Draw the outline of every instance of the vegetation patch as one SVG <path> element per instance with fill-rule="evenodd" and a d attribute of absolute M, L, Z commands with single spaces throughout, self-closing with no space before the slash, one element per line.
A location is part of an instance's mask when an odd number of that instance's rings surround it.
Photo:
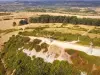
<path fill-rule="evenodd" d="M 4 63 L 3 65 L 0 57 L 0 75 L 5 75 L 6 74 L 6 70 L 4 66 Z"/>
<path fill-rule="evenodd" d="M 39 45 L 35 45 L 34 50 L 35 48 L 36 52 L 40 52 L 41 50 L 41 46 Z"/>
<path fill-rule="evenodd" d="M 17 75 L 21 74 L 22 75 L 33 75 L 31 74 L 38 75 L 56 75 L 54 74 L 59 75 L 67 75 L 65 74 L 70 75 L 80 75 L 80 72 L 83 71 L 88 73 L 88 75 L 92 75 L 96 72 L 98 72 L 98 73 L 95 74 L 98 75 L 99 75 L 99 72 L 100 71 L 98 67 L 100 66 L 100 57 L 92 56 L 88 55 L 85 53 L 80 51 L 76 51 L 71 49 L 65 50 L 69 54 L 71 55 L 71 58 L 73 62 L 73 64 L 70 64 L 66 61 L 60 61 L 62 62 L 55 60 L 57 61 L 55 61 L 51 64 L 52 63 L 48 63 L 44 62 L 44 60 L 40 58 L 35 58 L 35 56 L 33 56 L 34 60 L 31 60 L 31 58 L 27 56 L 27 55 L 22 52 L 22 50 L 18 50 L 18 48 L 22 48 L 23 46 L 28 44 L 29 49 L 32 45 L 37 52 L 39 52 L 42 48 L 46 48 L 49 46 L 45 43 L 41 43 L 43 44 L 39 45 L 40 41 L 38 39 L 34 39 L 31 43 L 29 37 L 24 37 L 19 35 L 15 36 L 12 36 L 9 40 L 9 41 L 4 44 L 4 49 L 2 51 L 1 56 L 5 63 L 7 68 L 6 69 L 11 71 L 11 73 L 16 69 L 15 73 L 13 74 Z M 93 65 L 94 63 L 97 67 L 97 70 L 92 72 Z M 58 54 L 55 56 L 58 57 Z"/>
<path fill-rule="evenodd" d="M 52 37 L 50 38 L 62 41 L 71 41 L 78 40 L 79 37 L 80 42 L 79 40 L 78 44 L 86 45 L 90 45 L 91 41 L 93 44 L 93 46 L 97 46 L 100 47 L 100 38 L 91 38 L 88 36 L 83 36 L 79 34 L 63 33 L 59 32 L 56 32 L 43 30 L 38 29 L 40 30 L 36 29 L 34 30 L 29 32 L 25 31 L 26 32 L 22 32 L 18 33 L 21 35 L 30 36 L 34 36 L 41 37 L 39 36 L 44 37 L 50 37 L 48 38 Z"/>
<path fill-rule="evenodd" d="M 21 20 L 19 21 L 19 25 L 24 25 L 28 24 L 28 20 L 26 18 L 25 20 Z"/>
<path fill-rule="evenodd" d="M 92 30 L 88 33 L 91 33 L 100 34 L 100 28 L 97 28 Z"/>
<path fill-rule="evenodd" d="M 78 24 L 91 25 L 100 26 L 100 19 L 96 19 L 86 18 L 78 18 L 75 16 L 55 16 L 45 15 L 41 15 L 41 16 L 33 18 L 33 17 L 30 18 L 30 22 L 33 23 L 67 23 L 76 24 L 74 25 Z"/>
<path fill-rule="evenodd" d="M 29 57 L 20 50 L 17 49 L 23 47 L 24 44 L 30 42 L 28 41 L 24 41 L 28 38 L 27 37 L 23 37 L 18 35 L 16 36 L 12 36 L 9 40 L 9 41 L 5 43 L 4 48 L 2 51 L 1 55 L 3 60 L 4 60 L 5 63 L 7 68 L 5 69 L 8 70 L 11 72 L 10 75 L 15 69 L 17 70 L 13 73 L 16 75 L 34 75 L 32 74 L 37 75 L 56 75 L 54 74 L 59 75 L 63 74 L 61 75 L 67 75 L 65 74 L 70 75 L 80 75 L 80 71 L 72 65 L 71 66 L 68 62 L 64 61 L 59 62 L 61 61 L 55 61 L 51 64 L 52 63 L 48 63 L 44 62 L 44 60 L 40 58 L 35 58 L 35 56 L 33 56 L 34 60 L 30 60 L 32 59 Z M 41 46 L 44 47 L 46 46 Z"/>
<path fill-rule="evenodd" d="M 65 53 L 66 52 L 70 55 L 74 54 L 76 51 L 71 49 L 65 49 Z"/>
<path fill-rule="evenodd" d="M 18 29 L 9 29 L 5 30 L 0 30 L 0 34 L 1 33 L 7 34 L 11 32 L 18 31 Z"/>
<path fill-rule="evenodd" d="M 38 44 L 42 41 L 38 39 L 35 39 L 31 42 L 27 42 L 29 43 L 24 44 L 24 48 L 27 49 L 32 50 L 34 48 L 37 52 L 41 50 L 41 46 Z"/>
<path fill-rule="evenodd" d="M 11 13 L 0 12 L 0 16 L 11 15 Z"/>
<path fill-rule="evenodd" d="M 99 66 L 100 68 L 100 57 L 99 57 L 88 55 L 85 53 L 80 51 L 69 49 L 64 50 L 69 54 L 71 55 L 71 58 L 74 64 L 74 66 L 77 66 L 75 67 L 82 69 L 80 70 L 84 71 L 88 73 L 88 75 L 93 75 L 95 72 L 96 71 L 91 72 L 93 69 L 93 65 L 95 64 L 97 68 L 96 72 L 97 71 L 96 75 L 99 75 L 98 71 L 100 71 Z"/>
<path fill-rule="evenodd" d="M 48 50 L 49 45 L 48 44 L 44 42 L 44 43 L 41 44 L 41 48 L 45 50 L 42 52 L 47 52 Z"/>

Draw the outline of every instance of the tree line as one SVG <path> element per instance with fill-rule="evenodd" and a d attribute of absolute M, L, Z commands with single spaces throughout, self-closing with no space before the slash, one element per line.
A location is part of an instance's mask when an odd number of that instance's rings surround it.
<path fill-rule="evenodd" d="M 91 25 L 100 26 L 100 19 L 84 18 L 78 18 L 75 16 L 54 16 L 46 15 L 42 15 L 38 17 L 33 18 L 35 17 L 30 17 L 30 20 L 28 20 L 32 23 L 65 23 L 78 24 Z"/>

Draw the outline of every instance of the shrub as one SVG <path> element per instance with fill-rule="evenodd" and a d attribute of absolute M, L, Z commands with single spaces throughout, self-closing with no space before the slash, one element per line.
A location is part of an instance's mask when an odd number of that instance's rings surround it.
<path fill-rule="evenodd" d="M 41 45 L 41 49 L 42 48 L 46 49 L 49 45 L 46 43 L 42 43 Z"/>
<path fill-rule="evenodd" d="M 41 46 L 39 45 L 35 45 L 34 48 L 37 52 L 40 52 L 41 50 Z"/>
<path fill-rule="evenodd" d="M 28 24 L 28 21 L 26 20 L 20 20 L 19 23 L 19 25 L 24 25 Z"/>
<path fill-rule="evenodd" d="M 17 25 L 16 22 L 13 22 L 13 26 L 16 26 Z"/>
<path fill-rule="evenodd" d="M 38 44 L 42 41 L 39 39 L 34 39 L 33 42 L 34 44 Z"/>

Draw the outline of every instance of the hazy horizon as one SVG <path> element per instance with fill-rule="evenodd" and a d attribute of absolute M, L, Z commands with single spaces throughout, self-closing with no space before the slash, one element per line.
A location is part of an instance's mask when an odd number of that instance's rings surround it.
<path fill-rule="evenodd" d="M 0 0 L 1 1 L 100 1 L 98 0 Z"/>

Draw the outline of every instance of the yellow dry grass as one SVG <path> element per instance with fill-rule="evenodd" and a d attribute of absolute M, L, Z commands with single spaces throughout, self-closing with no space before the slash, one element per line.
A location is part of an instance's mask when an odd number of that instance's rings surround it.
<path fill-rule="evenodd" d="M 50 45 L 48 49 L 49 52 L 52 53 L 59 54 L 60 56 L 62 49 L 63 51 L 63 49 L 55 45 Z"/>
<path fill-rule="evenodd" d="M 80 34 L 82 34 L 88 31 L 77 30 L 79 29 L 74 30 L 71 28 L 74 28 L 76 26 L 72 24 L 67 24 L 63 27 L 65 28 L 61 28 L 62 23 L 31 23 L 27 25 L 21 26 L 17 26 L 13 27 L 13 22 L 15 21 L 17 24 L 18 25 L 20 20 L 22 19 L 14 19 L 17 18 L 28 18 L 32 16 L 35 17 L 39 15 L 44 15 L 42 14 L 46 15 L 46 14 L 50 15 L 54 15 L 59 16 L 57 15 L 62 16 L 74 16 L 69 14 L 55 13 L 50 13 L 46 12 L 48 13 L 36 12 L 18 12 L 20 13 L 13 12 L 11 15 L 7 16 L 0 16 L 0 20 L 1 19 L 4 17 L 11 17 L 12 15 L 12 19 L 8 20 L 4 20 L 0 21 L 0 30 L 13 29 L 18 29 L 22 28 L 25 29 L 27 27 L 43 27 L 47 26 L 50 27 L 45 29 L 45 30 L 52 31 L 58 31 L 64 33 Z M 76 25 L 78 26 L 85 29 L 89 30 L 95 28 L 95 26 L 80 25 Z M 90 33 L 86 34 L 92 38 L 96 37 L 100 38 L 100 35 L 98 34 Z M 81 17 L 96 18 L 100 18 L 100 16 L 83 16 L 73 15 L 76 16 Z M 8 36 L 8 35 L 12 35 L 11 34 L 7 34 L 7 36 L 4 36 L 3 38 Z M 100 28 L 100 27 L 96 27 L 99 28 Z M 69 28 L 71 29 L 68 29 Z M 14 35 L 14 32 L 13 33 Z"/>
<path fill-rule="evenodd" d="M 3 30 L 15 28 L 13 26 L 13 22 L 15 21 L 17 24 L 18 26 L 19 20 L 20 19 L 16 19 L 16 20 L 6 20 L 0 21 L 0 30 Z"/>
<path fill-rule="evenodd" d="M 20 12 L 18 13 L 13 13 L 13 14 L 18 16 L 19 15 L 23 16 L 21 15 L 25 16 L 26 15 L 28 17 L 41 15 L 48 15 L 61 16 L 76 16 L 80 18 L 100 18 L 100 16 L 98 15 L 96 16 L 95 14 L 94 16 L 92 15 L 86 16 L 74 14 L 70 14 L 66 13 L 67 14 L 63 13 L 57 13 L 47 12 L 43 13 L 45 12 Z"/>

